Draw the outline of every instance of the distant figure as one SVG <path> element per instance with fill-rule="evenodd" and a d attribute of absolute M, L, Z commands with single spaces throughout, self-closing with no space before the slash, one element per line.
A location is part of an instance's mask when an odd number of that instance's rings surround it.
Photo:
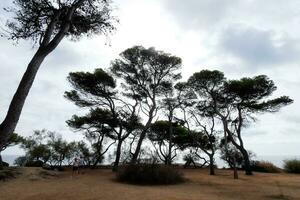
<path fill-rule="evenodd" d="M 79 173 L 83 174 L 84 173 L 83 170 L 85 168 L 85 164 L 84 160 L 82 156 L 80 156 L 79 161 L 79 170 L 78 168 Z"/>
<path fill-rule="evenodd" d="M 78 158 L 76 157 L 75 157 L 73 162 L 72 173 L 72 178 L 74 174 L 74 172 L 78 174 L 79 174 L 79 168 L 80 162 Z"/>

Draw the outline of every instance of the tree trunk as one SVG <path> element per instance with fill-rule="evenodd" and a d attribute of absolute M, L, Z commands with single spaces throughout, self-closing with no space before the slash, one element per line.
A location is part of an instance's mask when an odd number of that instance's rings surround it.
<path fill-rule="evenodd" d="M 171 115 L 171 119 L 169 121 L 170 125 L 169 123 L 169 143 L 168 152 L 167 161 L 167 165 L 171 165 L 172 163 L 172 141 L 173 131 L 172 118 L 173 118 Z"/>
<path fill-rule="evenodd" d="M 244 147 L 242 143 L 242 141 L 240 137 L 239 139 L 241 143 L 241 145 L 238 144 L 233 138 L 233 134 L 231 133 L 230 132 L 226 126 L 225 132 L 227 132 L 230 139 L 230 140 L 235 147 L 242 153 L 244 161 L 245 169 L 245 174 L 248 175 L 253 175 L 251 167 L 250 162 L 249 156 L 247 151 Z M 224 121 L 223 122 L 224 124 Z"/>
<path fill-rule="evenodd" d="M 0 152 L 0 170 L 3 170 L 3 162 L 2 157 Z"/>
<path fill-rule="evenodd" d="M 242 146 L 244 145 L 239 145 L 234 141 L 232 139 L 232 144 L 242 153 L 244 161 L 245 174 L 248 175 L 253 175 L 250 162 L 249 156 L 247 150 Z"/>
<path fill-rule="evenodd" d="M 233 166 L 234 174 L 234 179 L 238 179 L 238 173 L 236 164 L 236 160 L 234 156 L 234 162 Z"/>
<path fill-rule="evenodd" d="M 210 175 L 215 175 L 214 164 L 214 155 L 212 154 L 210 155 L 209 156 L 210 162 L 209 167 L 210 165 Z"/>
<path fill-rule="evenodd" d="M 246 151 L 242 146 L 240 150 L 243 155 L 244 160 L 245 174 L 248 175 L 253 175 L 250 162 L 249 156 L 247 151 Z"/>
<path fill-rule="evenodd" d="M 113 171 L 117 171 L 119 166 L 119 164 L 121 153 L 122 142 L 124 141 L 120 140 L 119 141 L 117 147 L 116 154 L 115 163 L 114 161 Z"/>
<path fill-rule="evenodd" d="M 53 46 L 41 46 L 37 51 L 28 65 L 26 70 L 23 76 L 15 93 L 11 102 L 5 118 L 0 125 L 0 150 L 4 146 L 9 136 L 9 135 L 13 133 L 16 127 L 20 117 L 25 101 L 32 86 L 37 73 L 40 67 L 46 56 L 50 54 L 57 46 L 61 40 L 62 40 L 63 36 L 50 45 Z"/>
<path fill-rule="evenodd" d="M 149 117 L 147 122 L 144 128 L 141 133 L 139 140 L 131 161 L 131 164 L 136 164 L 138 159 L 138 158 L 141 148 L 142 143 L 145 137 L 147 132 L 150 127 L 153 117 L 153 114 L 156 108 L 155 102 L 149 113 Z"/>
<path fill-rule="evenodd" d="M 83 0 L 77 2 L 77 5 L 68 11 L 65 21 L 60 30 L 54 37 L 50 42 L 51 35 L 53 34 L 53 27 L 48 27 L 46 33 L 43 43 L 39 48 L 28 65 L 26 70 L 13 97 L 6 115 L 3 121 L 0 125 L 0 150 L 4 146 L 9 136 L 9 135 L 13 133 L 16 127 L 18 122 L 26 99 L 34 81 L 36 75 L 42 63 L 46 57 L 48 55 L 56 48 L 65 36 L 70 27 L 70 22 L 75 10 L 85 1 Z M 61 13 L 58 13 L 57 17 L 58 19 Z M 52 25 L 56 25 L 54 21 Z"/>
<path fill-rule="evenodd" d="M 102 158 L 102 155 L 97 157 L 95 162 L 93 163 L 92 168 L 93 169 L 95 169 L 96 168 L 98 163 L 99 163 Z"/>
<path fill-rule="evenodd" d="M 141 148 L 142 143 L 146 135 L 146 133 L 148 129 L 147 127 L 147 130 L 143 130 L 138 141 L 138 143 L 135 151 L 132 158 L 131 163 L 132 164 L 136 164 L 138 159 L 138 158 Z"/>

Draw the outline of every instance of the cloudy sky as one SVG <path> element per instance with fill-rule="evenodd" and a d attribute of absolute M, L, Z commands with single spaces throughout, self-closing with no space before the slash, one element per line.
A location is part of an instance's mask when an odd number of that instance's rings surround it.
<path fill-rule="evenodd" d="M 258 155 L 300 155 L 300 137 L 300 96 L 299 92 L 300 84 L 300 0 L 201 0 L 119 0 L 114 2 L 114 15 L 120 19 L 116 32 L 108 38 L 103 36 L 96 36 L 92 38 L 84 38 L 76 43 L 66 40 L 46 59 L 39 72 L 28 97 L 16 131 L 23 136 L 27 136 L 37 129 L 46 129 L 59 132 L 69 140 L 80 139 L 80 134 L 71 132 L 64 122 L 80 110 L 62 96 L 64 92 L 70 88 L 66 80 L 67 74 L 72 71 L 91 71 L 95 68 L 101 67 L 106 68 L 110 66 L 110 61 L 118 57 L 119 53 L 134 45 L 142 45 L 146 47 L 153 47 L 178 56 L 183 59 L 183 67 L 182 71 L 184 80 L 194 73 L 203 69 L 219 69 L 230 79 L 266 74 L 274 81 L 278 88 L 273 96 L 287 95 L 295 100 L 294 104 L 284 108 L 278 113 L 258 116 L 258 121 L 244 131 L 244 135 L 246 148 L 252 150 Z M 36 50 L 30 41 L 20 41 L 18 45 L 4 38 L 0 38 L 0 121 L 4 118 L 11 99 L 30 59 Z M 4 154 L 19 154 L 23 152 L 16 148 L 5 150 Z M 0 10 L 0 27 L 5 24 L 6 15 Z M 9 0 L 0 2 L 0 7 L 4 7 L 9 4 Z"/>

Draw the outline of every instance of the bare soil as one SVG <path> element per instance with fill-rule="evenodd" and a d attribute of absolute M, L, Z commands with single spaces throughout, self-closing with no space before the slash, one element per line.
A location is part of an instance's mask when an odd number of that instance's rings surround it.
<path fill-rule="evenodd" d="M 23 174 L 14 179 L 4 182 L 0 182 L 0 200 L 16 200 L 20 199 L 25 200 L 101 200 L 262 200 L 300 200 L 300 175 L 282 173 L 278 174 L 256 173 L 252 176 L 246 176 L 240 171 L 240 179 L 234 181 L 232 171 L 226 170 L 217 170 L 215 176 L 209 176 L 207 169 L 192 169 L 182 170 L 187 181 L 183 184 L 164 186 L 139 186 L 116 182 L 115 178 L 115 174 L 108 169 L 90 170 L 85 170 L 83 174 L 76 175 L 72 178 L 70 171 L 62 172 L 49 172 L 36 168 L 22 168 Z"/>

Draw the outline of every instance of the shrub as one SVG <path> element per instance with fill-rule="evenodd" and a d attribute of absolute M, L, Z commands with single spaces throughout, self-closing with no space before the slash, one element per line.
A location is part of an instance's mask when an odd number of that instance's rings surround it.
<path fill-rule="evenodd" d="M 276 167 L 273 163 L 266 161 L 252 161 L 251 166 L 253 171 L 259 172 L 272 173 L 279 173 L 281 172 L 280 168 Z"/>
<path fill-rule="evenodd" d="M 43 161 L 38 160 L 36 161 L 29 161 L 25 163 L 25 166 L 28 167 L 43 167 L 44 163 Z"/>
<path fill-rule="evenodd" d="M 9 163 L 2 161 L 2 166 L 5 167 L 9 167 Z"/>
<path fill-rule="evenodd" d="M 4 181 L 11 178 L 14 178 L 15 176 L 13 172 L 8 170 L 1 170 L 0 173 L 0 180 L 3 180 Z"/>
<path fill-rule="evenodd" d="M 21 156 L 19 157 L 14 160 L 14 164 L 18 166 L 25 166 L 27 160 L 26 156 Z"/>
<path fill-rule="evenodd" d="M 300 173 L 300 160 L 294 159 L 290 159 L 292 160 L 285 160 L 284 163 L 284 168 L 286 172 L 291 173 Z"/>
<path fill-rule="evenodd" d="M 9 168 L 7 168 L 3 170 L 0 170 L 0 181 L 5 181 L 9 179 L 15 178 L 18 175 L 22 173 L 16 168 L 12 167 Z"/>
<path fill-rule="evenodd" d="M 177 170 L 171 167 L 158 165 L 159 164 L 137 164 L 135 165 L 128 165 L 120 167 L 120 168 L 117 173 L 117 177 L 118 181 L 132 183 L 130 184 L 152 185 L 174 184 L 184 182 L 184 179 L 182 173 L 181 173 Z"/>

